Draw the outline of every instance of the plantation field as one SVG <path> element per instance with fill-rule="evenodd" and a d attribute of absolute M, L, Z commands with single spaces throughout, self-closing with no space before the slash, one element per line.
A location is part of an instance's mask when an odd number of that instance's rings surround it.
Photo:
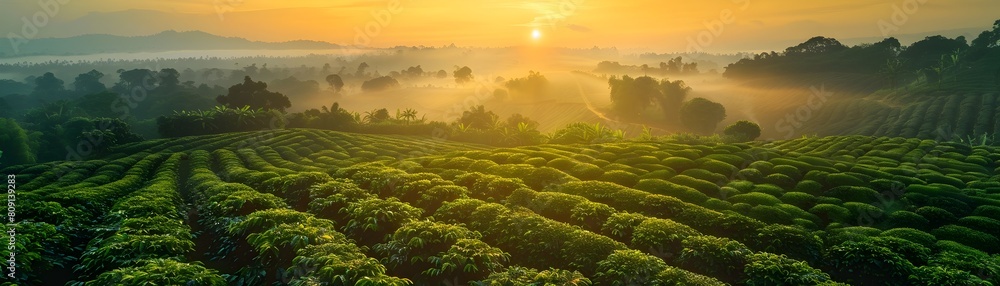
<path fill-rule="evenodd" d="M 905 138 L 858 136 L 803 138 L 788 141 L 720 144 L 714 143 L 661 141 L 495 148 L 417 137 L 364 135 L 307 129 L 294 129 L 155 140 L 121 146 L 104 159 L 5 167 L 0 173 L 16 175 L 18 285 L 393 285 L 732 285 L 998 285 L 1000 278 L 1000 150 L 994 147 Z"/>

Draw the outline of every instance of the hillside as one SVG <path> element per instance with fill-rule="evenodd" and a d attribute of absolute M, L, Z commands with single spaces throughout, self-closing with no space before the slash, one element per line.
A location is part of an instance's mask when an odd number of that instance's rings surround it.
<path fill-rule="evenodd" d="M 143 281 L 160 274 L 176 284 L 206 285 L 287 283 L 301 285 L 340 281 L 345 284 L 382 285 L 464 284 L 485 279 L 495 285 L 519 285 L 537 282 L 609 285 L 614 281 L 646 285 L 775 285 L 780 282 L 801 285 L 883 285 L 929 285 L 959 281 L 1000 283 L 1000 170 L 998 148 L 902 138 L 850 136 L 732 144 L 665 142 L 627 142 L 590 145 L 547 145 L 498 149 L 416 137 L 363 135 L 307 129 L 294 129 L 156 140 L 121 146 L 105 159 L 7 167 L 1 171 L 16 185 L 19 249 L 19 281 L 28 284 L 61 284 L 70 280 L 105 285 Z"/>

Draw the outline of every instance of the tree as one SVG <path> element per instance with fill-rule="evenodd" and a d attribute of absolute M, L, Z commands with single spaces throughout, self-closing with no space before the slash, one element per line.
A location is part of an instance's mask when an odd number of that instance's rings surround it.
<path fill-rule="evenodd" d="M 340 93 L 344 85 L 344 83 L 342 79 L 339 75 L 335 74 L 329 74 L 325 79 L 326 81 L 330 86 L 336 93 Z"/>
<path fill-rule="evenodd" d="M 499 116 L 492 111 L 487 111 L 483 105 L 480 105 L 470 108 L 470 110 L 464 111 L 458 122 L 468 128 L 481 129 L 489 129 L 494 126 L 499 118 Z"/>
<path fill-rule="evenodd" d="M 243 83 L 237 84 L 230 87 L 226 96 L 221 95 L 216 98 L 216 102 L 232 108 L 241 108 L 248 105 L 251 109 L 257 109 L 262 108 L 266 110 L 274 110 L 283 111 L 291 106 L 288 97 L 280 93 L 274 92 L 267 90 L 267 84 L 261 81 L 254 82 L 249 76 L 246 76 Z"/>
<path fill-rule="evenodd" d="M 848 48 L 834 38 L 829 38 L 818 36 L 810 39 L 796 46 L 787 48 L 785 51 L 785 55 L 793 55 L 814 54 L 840 51 Z"/>
<path fill-rule="evenodd" d="M 719 122 L 726 118 L 726 112 L 725 107 L 718 103 L 699 97 L 684 103 L 680 110 L 680 119 L 682 124 L 691 131 L 703 134 L 710 134 L 715 130 Z"/>
<path fill-rule="evenodd" d="M 34 80 L 36 85 L 34 91 L 35 94 L 47 94 L 56 93 L 64 91 L 64 81 L 54 76 L 54 74 L 50 72 L 47 72 Z"/>
<path fill-rule="evenodd" d="M 642 112 L 651 104 L 653 99 L 660 96 L 656 86 L 656 81 L 649 77 L 633 78 L 627 75 L 620 78 L 613 76 L 608 81 L 611 90 L 610 95 L 614 110 L 620 114 L 629 117 L 639 117 Z"/>
<path fill-rule="evenodd" d="M 680 80 L 672 81 L 664 79 L 660 81 L 659 86 L 660 96 L 656 98 L 656 99 L 665 115 L 668 120 L 676 119 L 676 114 L 690 91 L 692 90 L 684 81 Z"/>
<path fill-rule="evenodd" d="M 456 83 L 460 84 L 464 84 L 473 80 L 472 69 L 467 66 L 460 67 L 462 68 L 457 67 L 453 73 L 453 77 L 455 78 Z"/>
<path fill-rule="evenodd" d="M 740 120 L 726 127 L 723 132 L 726 135 L 734 137 L 741 141 L 753 141 L 761 135 L 761 129 L 759 125 L 755 123 L 748 121 L 744 120 Z"/>
<path fill-rule="evenodd" d="M 370 67 L 366 62 L 362 62 L 361 65 L 360 63 L 354 76 L 361 77 L 365 75 L 365 70 Z"/>
<path fill-rule="evenodd" d="M 176 88 L 180 83 L 179 79 L 180 73 L 176 69 L 170 68 L 166 68 L 160 70 L 156 75 L 160 87 L 168 90 L 172 90 Z"/>
<path fill-rule="evenodd" d="M 0 166 L 7 166 L 21 164 L 27 164 L 34 163 L 35 159 L 29 147 L 29 139 L 25 130 L 20 127 L 16 121 L 12 119 L 0 118 L 0 151 L 2 155 L 0 158 Z"/>
<path fill-rule="evenodd" d="M 383 108 L 382 109 L 378 109 L 366 112 L 365 111 L 364 120 L 371 124 L 375 124 L 387 121 L 391 118 L 387 109 Z"/>
<path fill-rule="evenodd" d="M 73 85 L 75 90 L 79 93 L 84 95 L 89 94 L 97 93 L 105 91 L 108 88 L 99 80 L 105 75 L 97 70 L 92 70 L 86 73 L 80 74 L 74 79 Z"/>
<path fill-rule="evenodd" d="M 365 81 L 360 88 L 364 91 L 380 91 L 389 89 L 399 87 L 399 82 L 395 79 L 389 76 L 381 76 Z"/>
<path fill-rule="evenodd" d="M 539 96 L 543 94 L 548 85 L 548 80 L 539 72 L 529 71 L 529 76 L 522 78 L 516 78 L 509 80 L 505 83 L 505 87 L 515 92 L 531 96 Z"/>
<path fill-rule="evenodd" d="M 147 89 L 152 89 L 152 85 L 155 84 L 155 74 L 152 70 L 146 69 L 136 69 L 125 71 L 127 70 L 119 69 L 118 71 L 119 75 L 119 81 L 114 88 L 120 93 L 127 94 L 131 94 L 132 90 L 138 87 L 141 87 Z"/>

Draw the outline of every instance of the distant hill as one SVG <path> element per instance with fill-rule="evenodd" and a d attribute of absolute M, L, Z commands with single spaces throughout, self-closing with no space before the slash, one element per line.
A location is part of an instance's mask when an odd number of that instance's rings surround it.
<path fill-rule="evenodd" d="M 86 35 L 63 38 L 46 38 L 34 39 L 18 47 L 19 51 L 15 52 L 12 45 L 0 45 L 0 58 L 18 57 L 32 55 L 73 55 L 122 52 L 150 52 L 176 50 L 213 50 L 236 49 L 269 49 L 273 50 L 294 49 L 331 49 L 340 48 L 340 45 L 325 42 L 304 40 L 284 42 L 269 42 L 251 41 L 243 38 L 219 36 L 199 31 L 188 31 L 180 32 L 169 30 L 152 35 L 144 36 L 120 36 L 101 34 Z"/>

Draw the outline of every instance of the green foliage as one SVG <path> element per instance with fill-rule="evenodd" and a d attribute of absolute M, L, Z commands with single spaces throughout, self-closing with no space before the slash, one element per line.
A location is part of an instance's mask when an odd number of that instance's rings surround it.
<path fill-rule="evenodd" d="M 759 137 L 761 133 L 761 129 L 759 125 L 753 122 L 748 121 L 744 120 L 740 120 L 728 126 L 724 129 L 723 134 L 734 137 L 737 140 L 742 142 L 745 141 L 752 141 Z"/>
<path fill-rule="evenodd" d="M 937 239 L 934 235 L 915 229 L 909 228 L 895 228 L 882 232 L 881 236 L 894 237 L 908 240 L 912 242 L 917 243 L 926 247 L 933 247 Z"/>
<path fill-rule="evenodd" d="M 937 266 L 922 266 L 915 269 L 913 274 L 909 275 L 907 282 L 911 285 L 922 285 L 926 286 L 937 285 L 961 285 L 966 286 L 993 285 L 965 271 Z"/>
<path fill-rule="evenodd" d="M 745 283 L 750 286 L 777 285 L 817 285 L 823 282 L 830 281 L 830 276 L 820 270 L 811 267 L 805 262 L 787 258 L 783 255 L 777 255 L 765 252 L 763 253 L 755 253 L 749 256 L 749 261 L 744 269 L 745 273 L 748 278 Z"/>
<path fill-rule="evenodd" d="M 988 234 L 966 227 L 954 225 L 946 225 L 932 231 L 931 233 L 940 240 L 950 240 L 990 253 L 995 253 L 1000 251 L 1000 240 Z"/>
<path fill-rule="evenodd" d="M 807 262 L 812 263 L 818 262 L 822 255 L 823 249 L 823 242 L 819 237 L 807 231 L 797 227 L 777 225 L 768 225 L 760 230 L 760 232 L 750 242 L 754 248 L 762 251 L 786 255 L 790 258 Z"/>
<path fill-rule="evenodd" d="M 835 280 L 861 285 L 878 285 L 884 281 L 902 281 L 911 274 L 914 269 L 913 264 L 891 250 L 870 241 L 845 241 L 828 249 L 824 256 L 825 268 Z"/>
<path fill-rule="evenodd" d="M 215 270 L 206 268 L 199 263 L 185 263 L 170 259 L 146 260 L 139 266 L 116 269 L 102 274 L 92 281 L 86 283 L 86 285 L 216 285 L 221 286 L 227 284 L 224 278 Z"/>
<path fill-rule="evenodd" d="M 649 218 L 636 225 L 633 231 L 632 239 L 630 245 L 634 248 L 644 250 L 658 257 L 666 259 L 681 255 L 682 243 L 688 237 L 700 235 L 699 232 L 685 225 L 667 219 Z"/>
<path fill-rule="evenodd" d="M 747 263 L 751 254 L 751 250 L 741 243 L 730 239 L 710 236 L 691 236 L 684 239 L 681 253 L 677 260 L 682 267 L 713 277 L 729 283 L 736 283 L 745 279 L 744 267 Z"/>
<path fill-rule="evenodd" d="M 22 129 L 16 121 L 12 119 L 0 118 L 0 151 L 2 151 L 0 158 L 0 165 L 6 166 L 13 165 L 35 163 L 35 156 L 29 146 L 30 140 L 24 129 Z"/>
<path fill-rule="evenodd" d="M 636 250 L 616 250 L 604 260 L 598 263 L 597 275 L 593 278 L 596 285 L 653 285 L 659 282 L 657 275 L 664 270 L 669 268 L 664 261 L 659 258 L 645 254 Z"/>
<path fill-rule="evenodd" d="M 722 105 L 699 97 L 684 103 L 680 110 L 680 121 L 688 130 L 702 134 L 708 134 L 714 132 L 718 123 L 726 118 L 726 110 Z"/>

